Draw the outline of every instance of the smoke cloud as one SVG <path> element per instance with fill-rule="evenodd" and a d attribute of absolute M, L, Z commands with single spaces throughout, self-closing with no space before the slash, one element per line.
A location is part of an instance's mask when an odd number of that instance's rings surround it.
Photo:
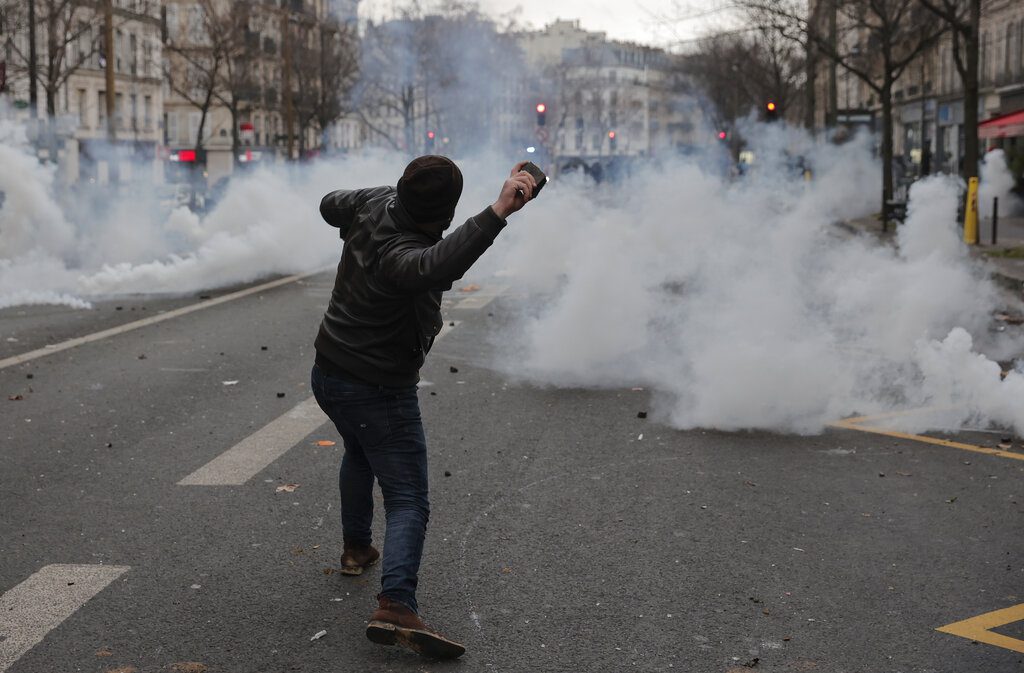
<path fill-rule="evenodd" d="M 987 421 L 1024 432 L 1024 375 L 1013 370 L 1000 381 L 1000 365 L 981 353 L 1019 354 L 1020 334 L 998 341 L 988 328 L 1001 297 L 960 243 L 955 218 L 959 182 L 949 177 L 931 177 L 912 186 L 908 218 L 891 247 L 834 224 L 876 211 L 879 170 L 866 138 L 840 147 L 816 143 L 800 132 L 773 125 L 745 131 L 757 159 L 750 174 L 737 178 L 722 174 L 721 147 L 685 160 L 665 160 L 618 183 L 596 185 L 582 175 L 558 177 L 507 228 L 471 274 L 478 280 L 497 274 L 532 297 L 502 339 L 497 366 L 513 378 L 538 385 L 599 387 L 644 386 L 652 389 L 656 416 L 677 428 L 764 429 L 813 433 L 843 416 L 919 407 L 940 408 L 940 413 L 904 421 L 942 428 Z M 341 249 L 336 232 L 321 221 L 317 209 L 321 196 L 332 189 L 395 183 L 406 157 L 380 154 L 237 175 L 220 203 L 206 216 L 161 207 L 156 199 L 108 191 L 90 194 L 69 193 L 8 132 L 0 148 L 0 307 L 41 302 L 83 307 L 96 298 L 129 293 L 182 293 L 334 265 Z M 511 160 L 460 159 L 467 182 L 457 219 L 469 216 L 493 200 Z M 814 170 L 811 182 L 802 178 L 804 165 Z"/>
<path fill-rule="evenodd" d="M 946 428 L 982 418 L 1024 431 L 1024 404 L 1013 393 L 1021 383 L 1015 372 L 1000 382 L 1000 366 L 973 349 L 997 347 L 987 332 L 999 294 L 959 241 L 956 221 L 958 181 L 948 177 L 931 177 L 912 186 L 908 217 L 893 248 L 835 226 L 835 222 L 875 212 L 880 171 L 865 141 L 841 147 L 816 145 L 796 131 L 770 127 L 754 133 L 755 170 L 735 181 L 701 168 L 716 163 L 709 157 L 652 170 L 618 186 L 603 186 L 595 193 L 555 182 L 510 229 L 501 265 L 547 298 L 537 310 L 519 316 L 520 346 L 503 365 L 508 374 L 530 382 L 559 386 L 646 386 L 652 389 L 659 416 L 676 427 L 755 428 L 812 433 L 843 416 L 936 405 L 956 408 L 926 421 Z M 804 183 L 799 174 L 802 164 L 813 167 L 814 181 Z M 1020 341 L 999 345 L 999 350 L 1020 353 Z"/>

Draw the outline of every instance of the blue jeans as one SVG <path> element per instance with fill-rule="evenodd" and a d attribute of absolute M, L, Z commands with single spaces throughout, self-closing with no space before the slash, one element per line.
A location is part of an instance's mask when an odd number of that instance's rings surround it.
<path fill-rule="evenodd" d="M 382 565 L 382 595 L 418 611 L 415 594 L 429 511 L 426 442 L 420 414 L 416 386 L 394 388 L 355 383 L 331 376 L 314 364 L 311 376 L 312 389 L 320 407 L 334 423 L 344 441 L 345 450 L 341 463 L 339 478 L 343 537 L 347 545 L 370 545 L 373 513 L 373 484 L 375 477 L 382 491 L 385 510 L 386 526 Z"/>

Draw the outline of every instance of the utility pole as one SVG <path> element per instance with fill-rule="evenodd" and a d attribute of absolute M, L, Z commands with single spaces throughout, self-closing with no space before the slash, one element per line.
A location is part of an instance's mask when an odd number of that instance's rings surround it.
<path fill-rule="evenodd" d="M 29 64 L 28 63 L 29 85 L 30 115 L 33 120 L 37 118 L 38 112 L 38 99 L 37 84 L 38 80 L 37 61 L 37 48 L 35 0 L 28 0 Z"/>
<path fill-rule="evenodd" d="M 282 8 L 281 28 L 282 54 L 284 63 L 282 77 L 282 100 L 284 104 L 285 130 L 287 137 L 287 159 L 292 161 L 294 146 L 294 109 L 292 97 L 291 77 L 292 61 L 290 38 L 290 19 L 286 4 Z"/>
<path fill-rule="evenodd" d="M 926 53 L 922 53 L 921 57 L 920 78 L 921 102 L 920 108 L 921 122 L 920 144 L 921 144 L 920 172 L 923 177 L 931 173 L 931 162 L 930 149 L 928 137 L 926 115 L 927 111 L 925 83 L 926 71 Z"/>
<path fill-rule="evenodd" d="M 105 98 L 107 118 L 107 136 L 110 143 L 116 142 L 116 123 L 115 68 L 115 52 L 113 22 L 113 13 L 112 0 L 104 0 L 104 27 L 105 75 L 106 85 Z"/>
<path fill-rule="evenodd" d="M 829 90 L 826 114 L 826 127 L 833 128 L 837 122 L 838 99 L 837 84 L 837 62 L 833 59 L 829 59 L 829 80 L 828 84 Z M 838 0 L 829 0 L 829 43 L 832 53 L 838 53 L 837 36 L 837 26 Z"/>

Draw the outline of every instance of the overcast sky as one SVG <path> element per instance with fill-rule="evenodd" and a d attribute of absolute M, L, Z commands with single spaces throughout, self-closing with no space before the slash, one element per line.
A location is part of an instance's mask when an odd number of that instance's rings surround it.
<path fill-rule="evenodd" d="M 503 15 L 518 7 L 518 22 L 537 29 L 557 19 L 580 19 L 583 29 L 606 32 L 613 39 L 667 46 L 682 40 L 691 39 L 703 32 L 721 26 L 728 18 L 723 10 L 728 0 L 621 0 L 616 2 L 607 0 L 477 0 L 484 11 L 496 15 Z M 366 18 L 379 18 L 394 6 L 394 0 L 362 0 L 359 13 Z"/>

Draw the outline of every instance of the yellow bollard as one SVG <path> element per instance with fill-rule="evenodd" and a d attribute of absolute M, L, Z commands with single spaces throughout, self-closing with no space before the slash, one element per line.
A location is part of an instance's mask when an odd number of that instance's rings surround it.
<path fill-rule="evenodd" d="M 978 214 L 978 177 L 971 177 L 968 184 L 967 199 L 965 210 L 963 236 L 965 244 L 973 245 L 979 243 Z"/>

